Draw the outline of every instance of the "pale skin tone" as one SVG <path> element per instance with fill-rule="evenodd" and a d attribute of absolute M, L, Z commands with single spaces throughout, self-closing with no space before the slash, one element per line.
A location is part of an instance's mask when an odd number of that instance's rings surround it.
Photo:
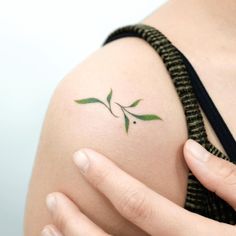
<path fill-rule="evenodd" d="M 137 38 L 128 37 L 124 39 L 116 40 L 94 52 L 65 77 L 56 88 L 48 108 L 43 125 L 26 203 L 25 218 L 25 236 L 38 236 L 45 225 L 52 224 L 52 218 L 45 205 L 45 197 L 52 192 L 61 192 L 71 199 L 92 222 L 109 234 L 127 236 L 145 236 L 149 234 L 121 215 L 104 195 L 90 184 L 77 169 L 71 160 L 73 153 L 80 148 L 88 147 L 102 154 L 113 162 L 126 173 L 144 184 L 155 192 L 163 196 L 180 207 L 184 207 L 186 195 L 187 179 L 189 168 L 186 164 L 183 153 L 183 147 L 188 137 L 186 122 L 183 109 L 169 75 L 159 56 L 148 44 Z M 236 130 L 235 120 L 236 112 L 232 107 L 236 107 L 235 92 L 236 85 L 235 74 L 236 49 L 235 16 L 235 1 L 223 1 L 199 0 L 175 0 L 165 4 L 141 21 L 161 30 L 181 49 L 193 64 L 202 81 L 235 138 Z M 111 87 L 114 91 L 113 101 L 125 105 L 129 105 L 137 99 L 144 98 L 133 110 L 134 114 L 156 114 L 164 120 L 139 121 L 135 124 L 130 121 L 129 130 L 126 134 L 123 119 L 115 118 L 108 109 L 100 104 L 81 105 L 75 104 L 74 100 L 93 96 L 104 100 Z M 224 150 L 204 115 L 203 114 L 208 138 L 217 148 L 225 154 Z M 123 114 L 118 105 L 113 104 L 112 111 L 121 118 Z"/>
<path fill-rule="evenodd" d="M 236 227 L 231 225 L 220 223 L 187 211 L 158 194 L 136 179 L 126 173 L 118 167 L 106 157 L 90 149 L 83 148 L 81 151 L 74 154 L 74 161 L 90 184 L 104 194 L 111 202 L 120 214 L 149 234 L 155 236 L 159 235 L 172 236 L 187 236 L 212 235 L 219 236 L 223 235 L 234 236 L 236 233 Z M 228 161 L 219 158 L 213 155 L 192 139 L 189 139 L 184 146 L 184 153 L 186 162 L 196 177 L 200 180 L 202 184 L 225 200 L 236 210 L 236 165 Z M 69 198 L 62 193 L 52 193 L 47 196 L 47 205 L 53 219 L 54 225 L 45 226 L 41 234 L 43 236 L 80 236 L 89 235 L 106 236 L 111 235 L 92 222 L 89 218 L 80 211 L 78 205 L 74 204 Z M 85 158 L 88 162 L 83 161 L 85 152 Z"/>

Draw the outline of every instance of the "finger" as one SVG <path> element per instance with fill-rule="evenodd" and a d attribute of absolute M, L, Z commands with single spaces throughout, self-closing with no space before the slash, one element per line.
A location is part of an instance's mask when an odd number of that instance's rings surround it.
<path fill-rule="evenodd" d="M 64 236 L 92 236 L 96 235 L 101 236 L 106 236 L 110 235 L 106 233 L 83 214 L 73 202 L 67 197 L 63 194 L 58 192 L 54 192 L 56 193 L 52 193 L 47 196 L 47 201 L 46 201 L 48 209 L 51 213 L 53 220 L 53 221 L 57 228 L 61 231 Z"/>
<path fill-rule="evenodd" d="M 203 185 L 211 191 L 216 193 L 220 197 L 226 201 L 236 210 L 236 165 L 229 161 L 220 158 L 215 156 L 209 152 L 197 142 L 191 139 L 188 139 L 184 146 L 184 155 L 187 163 L 189 167 L 193 173 Z"/>
<path fill-rule="evenodd" d="M 41 233 L 41 236 L 63 236 L 59 230 L 53 225 L 48 225 L 46 226 L 45 226 Z"/>
<path fill-rule="evenodd" d="M 127 219 L 151 235 L 173 235 L 177 236 L 192 235 L 207 235 L 202 233 L 208 233 L 208 235 L 214 235 L 219 235 L 218 232 L 222 232 L 222 228 L 212 220 L 200 216 L 184 209 L 155 192 L 139 181 L 126 173 L 106 157 L 88 148 L 84 148 L 74 154 L 74 162 L 79 166 L 81 171 L 90 183 L 104 194 L 111 202 L 120 214 Z"/>

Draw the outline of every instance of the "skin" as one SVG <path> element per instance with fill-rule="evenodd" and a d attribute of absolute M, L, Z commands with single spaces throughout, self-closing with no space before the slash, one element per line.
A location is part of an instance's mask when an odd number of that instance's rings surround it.
<path fill-rule="evenodd" d="M 142 229 L 150 235 L 181 236 L 190 235 L 194 236 L 203 235 L 213 235 L 217 236 L 225 235 L 232 236 L 236 234 L 236 227 L 222 223 L 217 222 L 190 212 L 173 203 L 152 190 L 136 179 L 126 173 L 118 167 L 106 157 L 90 149 L 85 148 L 75 153 L 74 160 L 81 172 L 91 185 L 100 191 L 108 198 L 119 213 Z M 189 139 L 186 143 L 184 147 L 185 160 L 192 171 L 202 184 L 225 200 L 236 210 L 236 166 L 232 163 L 216 157 L 206 150 L 199 144 L 193 140 Z M 49 225 L 44 228 L 41 235 L 44 236 L 74 236 L 93 235 L 106 236 L 110 235 L 105 232 L 82 213 L 76 205 L 67 197 L 62 193 L 50 193 L 47 198 L 47 203 L 48 209 L 51 213 L 54 225 Z M 81 161 L 85 152 L 88 162 Z M 198 225 L 197 229 L 194 225 Z"/>
<path fill-rule="evenodd" d="M 38 236 L 44 226 L 53 223 L 50 215 L 45 205 L 45 197 L 52 192 L 62 192 L 73 201 L 88 218 L 108 234 L 127 236 L 141 236 L 149 234 L 119 214 L 107 198 L 100 192 L 91 186 L 78 172 L 70 158 L 76 150 L 85 147 L 91 148 L 109 158 L 121 169 L 153 190 L 181 207 L 184 206 L 186 194 L 188 167 L 184 159 L 183 146 L 188 137 L 187 127 L 182 105 L 176 92 L 169 75 L 161 59 L 153 49 L 145 42 L 140 39 L 130 37 L 117 40 L 99 49 L 93 53 L 63 78 L 56 88 L 51 99 L 45 118 L 41 133 L 27 198 L 25 212 L 25 236 Z M 215 4 L 211 1 L 178 1 L 170 1 L 139 22 L 147 23 L 163 31 L 188 57 L 196 69 L 206 88 L 226 122 L 235 137 L 236 131 L 235 121 L 236 111 L 231 108 L 236 106 L 234 95 L 236 86 L 235 73 L 235 42 L 233 9 L 234 1 L 230 1 L 230 7 L 222 2 Z M 114 91 L 113 100 L 123 105 L 130 104 L 139 98 L 143 98 L 139 105 L 134 108 L 135 114 L 155 114 L 161 117 L 164 122 L 157 120 L 145 122 L 141 121 L 131 125 L 127 134 L 124 128 L 124 120 L 116 118 L 102 104 L 78 105 L 73 100 L 92 96 L 103 99 L 108 93 L 111 87 Z M 209 140 L 220 150 L 225 153 L 209 123 L 203 115 Z M 112 111 L 121 118 L 123 114 L 119 106 L 114 106 Z M 171 27 L 172 22 L 179 23 Z"/>

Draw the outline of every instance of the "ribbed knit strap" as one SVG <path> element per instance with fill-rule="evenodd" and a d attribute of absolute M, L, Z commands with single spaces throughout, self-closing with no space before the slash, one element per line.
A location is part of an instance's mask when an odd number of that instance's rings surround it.
<path fill-rule="evenodd" d="M 132 36 L 144 39 L 160 56 L 166 67 L 181 101 L 185 114 L 188 131 L 188 138 L 194 139 L 209 151 L 221 158 L 229 160 L 229 158 L 222 153 L 209 142 L 205 128 L 203 119 L 197 99 L 194 92 L 188 72 L 181 56 L 177 49 L 169 40 L 166 36 L 157 29 L 151 26 L 139 23 L 138 24 L 123 26 L 110 33 L 102 45 L 104 45 L 112 41 L 120 38 Z M 230 207 L 227 203 L 205 188 L 201 184 L 189 170 L 187 193 L 185 204 L 185 208 L 191 211 L 225 223 L 236 224 L 236 214 L 232 207 Z"/>
<path fill-rule="evenodd" d="M 194 68 L 185 55 L 179 50 L 179 52 L 183 59 L 185 66 L 186 64 L 187 71 L 189 75 L 194 92 L 197 98 L 198 102 L 211 125 L 214 131 L 223 147 L 225 152 L 232 162 L 236 162 L 236 141 L 233 136 L 228 127 L 217 108 L 211 98 L 204 86 L 202 82 Z"/>

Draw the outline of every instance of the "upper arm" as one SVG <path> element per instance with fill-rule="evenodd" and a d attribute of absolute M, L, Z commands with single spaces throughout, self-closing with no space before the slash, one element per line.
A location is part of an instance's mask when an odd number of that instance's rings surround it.
<path fill-rule="evenodd" d="M 156 52 L 142 40 L 135 38 L 125 38 L 113 42 L 96 51 L 73 70 L 59 83 L 53 95 L 48 108 L 42 130 L 28 195 L 25 217 L 25 230 L 26 236 L 38 235 L 43 226 L 51 222 L 45 204 L 45 199 L 47 194 L 54 191 L 62 191 L 78 204 L 83 212 L 92 220 L 110 233 L 122 235 L 145 235 L 142 231 L 119 215 L 106 198 L 96 190 L 89 185 L 73 164 L 72 156 L 75 151 L 83 147 L 88 147 L 102 153 L 131 175 L 143 182 L 149 187 L 167 197 L 183 207 L 186 192 L 187 168 L 183 160 L 182 147 L 187 138 L 186 124 L 183 109 L 167 72 Z M 153 114 L 160 116 L 162 120 L 154 120 L 146 121 L 137 119 L 128 113 L 129 125 L 128 133 L 126 132 L 124 115 L 121 109 L 115 102 L 127 106 L 138 99 L 142 99 L 138 106 L 126 109 L 135 114 Z M 78 104 L 75 100 L 94 97 L 108 105 L 107 96 L 112 88 L 111 108 L 116 117 L 112 115 L 108 108 L 101 103 Z"/>

